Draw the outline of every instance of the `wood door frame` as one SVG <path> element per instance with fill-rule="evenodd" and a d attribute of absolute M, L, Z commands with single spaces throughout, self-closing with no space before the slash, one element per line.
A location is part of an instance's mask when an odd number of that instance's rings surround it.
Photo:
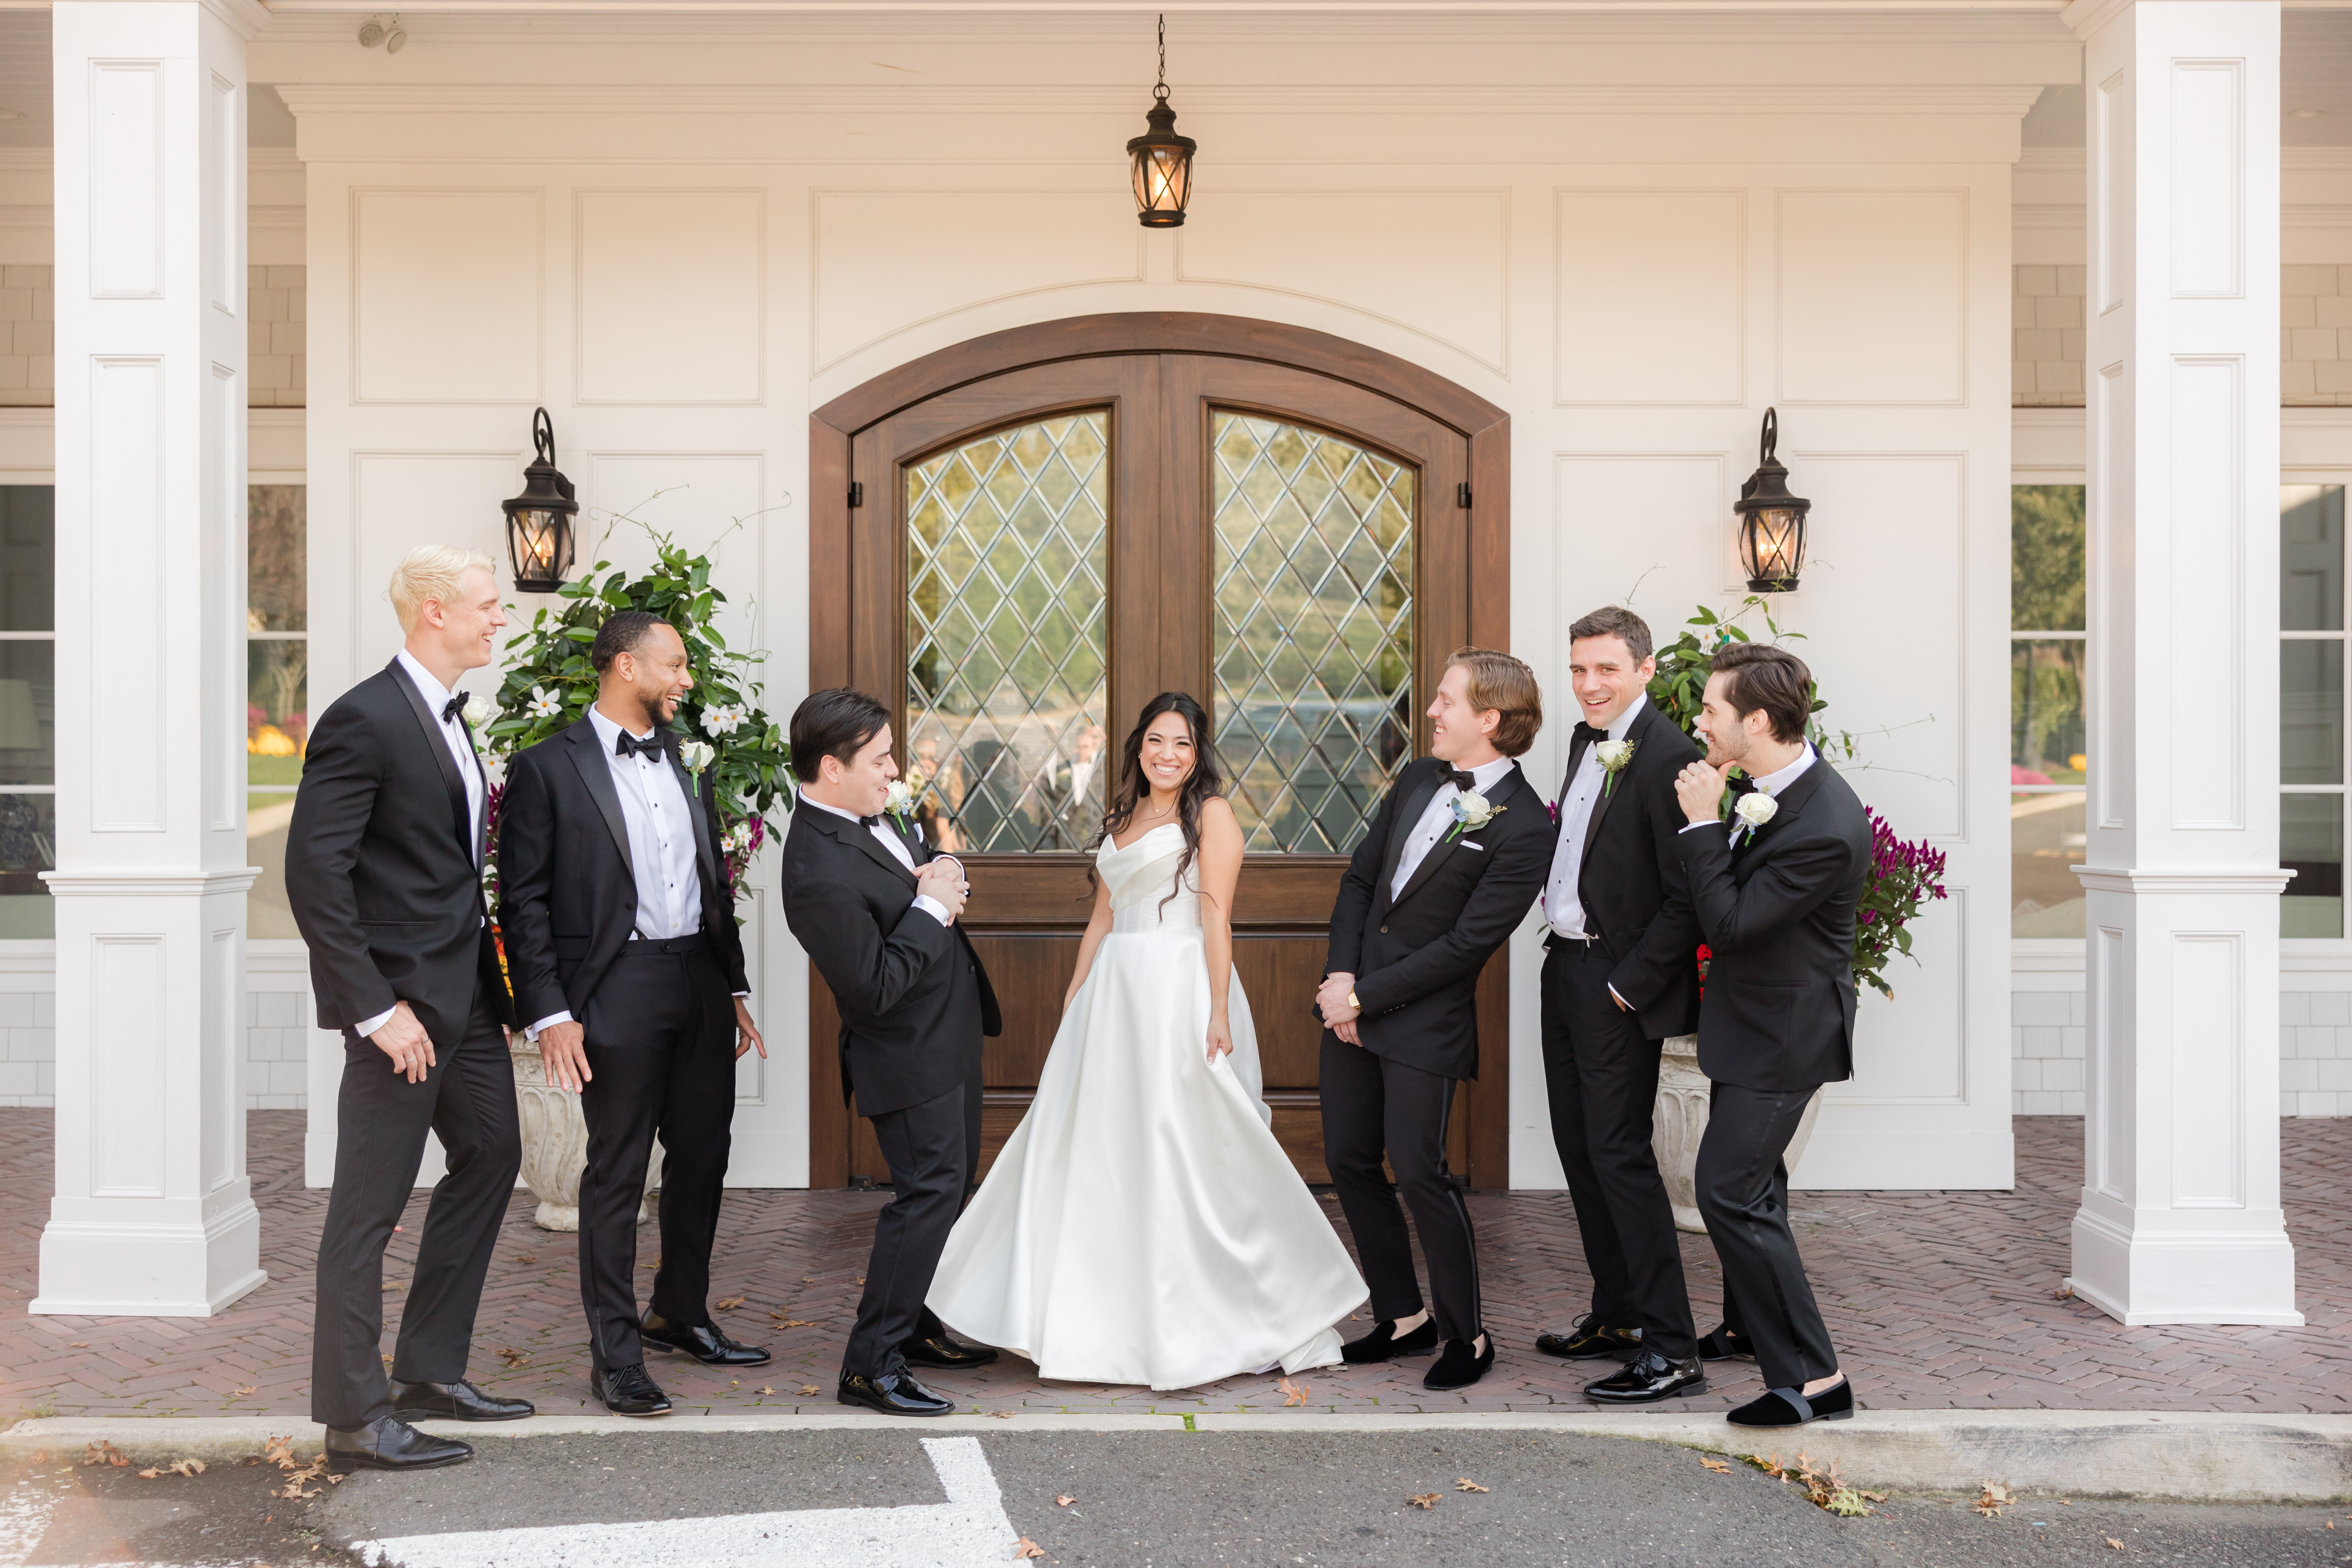
<path fill-rule="evenodd" d="M 976 337 L 886 371 L 811 414 L 809 531 L 809 685 L 814 691 L 848 683 L 853 616 L 851 483 L 853 441 L 858 431 L 942 393 L 1009 372 L 1075 359 L 1135 354 L 1193 354 L 1260 361 L 1326 376 L 1387 397 L 1454 429 L 1467 440 L 1472 506 L 1468 507 L 1469 626 L 1475 645 L 1509 647 L 1510 518 L 1509 416 L 1506 411 L 1427 368 L 1360 343 L 1308 329 L 1260 320 L 1196 312 L 1149 311 L 1094 314 L 1043 322 Z M 1483 972 L 1477 994 L 1482 1072 L 1470 1096 L 1466 1179 L 1476 1187 L 1508 1186 L 1510 1056 L 1507 947 Z M 845 1185 L 850 1167 L 847 1120 L 832 1113 L 843 1099 L 836 1040 L 840 1022 L 826 987 L 812 970 L 809 1024 L 809 1175 L 812 1187 Z"/>

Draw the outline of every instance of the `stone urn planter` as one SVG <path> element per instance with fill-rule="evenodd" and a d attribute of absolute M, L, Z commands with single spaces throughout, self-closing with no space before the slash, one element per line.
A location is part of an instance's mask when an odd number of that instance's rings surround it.
<path fill-rule="evenodd" d="M 521 1175 L 540 1202 L 533 1221 L 541 1228 L 562 1233 L 579 1230 L 578 1194 L 584 1168 L 587 1133 L 577 1094 L 548 1083 L 540 1050 L 527 1037 L 518 1031 L 509 1037 L 510 1056 L 515 1075 L 522 1150 Z M 653 1193 L 658 1186 L 665 1154 L 658 1140 L 654 1144 L 637 1223 L 647 1224 L 656 1213 Z"/>
<path fill-rule="evenodd" d="M 1677 1229 L 1701 1234 L 1706 1229 L 1696 1203 L 1695 1169 L 1696 1155 L 1709 1118 L 1710 1083 L 1697 1065 L 1696 1035 L 1669 1038 L 1664 1042 L 1654 1113 L 1653 1147 L 1672 1203 Z M 1791 1171 L 1797 1166 L 1816 1124 L 1825 1090 L 1815 1091 L 1783 1157 Z"/>

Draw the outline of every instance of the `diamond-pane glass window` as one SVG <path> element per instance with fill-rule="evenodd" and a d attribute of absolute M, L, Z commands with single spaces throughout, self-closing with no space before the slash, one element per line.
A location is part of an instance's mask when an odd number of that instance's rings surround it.
<path fill-rule="evenodd" d="M 1108 415 L 1094 410 L 1003 430 L 906 468 L 908 618 L 907 708 L 908 782 L 919 791 L 916 814 L 933 845 L 965 851 L 1079 850 L 1104 810 L 1107 614 Z"/>
<path fill-rule="evenodd" d="M 1262 416 L 1218 412 L 1213 425 L 1214 741 L 1250 852 L 1340 853 L 1349 849 L 1412 749 L 1415 468 L 1328 434 Z"/>

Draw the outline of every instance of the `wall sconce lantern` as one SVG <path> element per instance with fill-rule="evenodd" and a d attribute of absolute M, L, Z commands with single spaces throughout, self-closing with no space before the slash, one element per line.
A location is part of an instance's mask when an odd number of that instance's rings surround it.
<path fill-rule="evenodd" d="M 1803 557 L 1809 500 L 1790 494 L 1785 485 L 1789 471 L 1776 460 L 1777 410 L 1768 408 L 1762 426 L 1759 469 L 1744 485 L 1734 510 L 1739 520 L 1738 550 L 1751 593 L 1777 594 L 1796 591 Z"/>
<path fill-rule="evenodd" d="M 1192 190 L 1190 166 L 1198 143 L 1175 132 L 1175 112 L 1168 104 L 1169 89 L 1165 80 L 1164 14 L 1159 25 L 1159 79 L 1153 90 L 1153 106 L 1147 113 L 1148 132 L 1127 142 L 1140 223 L 1147 227 L 1181 226 Z"/>
<path fill-rule="evenodd" d="M 517 592 L 543 595 L 559 590 L 572 568 L 574 550 L 572 521 L 578 510 L 572 483 L 554 466 L 555 447 L 551 419 L 543 406 L 535 412 L 532 430 L 537 460 L 527 468 L 525 493 L 502 503 Z"/>

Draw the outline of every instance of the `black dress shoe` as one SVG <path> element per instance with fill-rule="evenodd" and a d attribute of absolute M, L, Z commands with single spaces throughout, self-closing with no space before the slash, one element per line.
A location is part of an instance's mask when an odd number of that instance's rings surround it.
<path fill-rule="evenodd" d="M 656 1347 L 688 1354 L 705 1364 L 729 1366 L 753 1366 L 766 1363 L 771 1358 L 768 1349 L 740 1344 L 711 1325 L 683 1325 L 671 1323 L 648 1311 L 640 1324 L 640 1340 Z"/>
<path fill-rule="evenodd" d="M 1642 1350 L 1641 1330 L 1609 1327 L 1596 1313 L 1589 1313 L 1577 1320 L 1566 1334 L 1539 1333 L 1534 1346 L 1541 1353 L 1565 1359 L 1627 1358 Z"/>
<path fill-rule="evenodd" d="M 1726 1326 L 1719 1326 L 1696 1342 L 1700 1360 L 1708 1361 L 1738 1358 L 1753 1360 L 1755 1352 L 1752 1342 L 1745 1337 L 1735 1334 Z"/>
<path fill-rule="evenodd" d="M 1424 1388 L 1433 1391 L 1442 1391 L 1468 1386 L 1476 1383 L 1491 1369 L 1495 1359 L 1495 1343 L 1492 1335 L 1487 1334 L 1486 1351 L 1481 1354 L 1472 1353 L 1471 1341 L 1450 1341 L 1446 1342 L 1438 1359 L 1424 1377 Z"/>
<path fill-rule="evenodd" d="M 1702 1392 L 1707 1387 L 1702 1362 L 1696 1356 L 1677 1363 L 1653 1350 L 1645 1350 L 1615 1373 L 1588 1384 L 1584 1391 L 1587 1398 L 1605 1405 L 1629 1405 L 1649 1403 Z"/>
<path fill-rule="evenodd" d="M 450 1384 L 394 1382 L 389 1385 L 396 1416 L 404 1421 L 429 1419 L 488 1422 L 519 1419 L 533 1415 L 535 1407 L 528 1401 L 490 1396 L 463 1379 Z"/>
<path fill-rule="evenodd" d="M 1727 1413 L 1728 1423 L 1748 1427 L 1777 1427 L 1802 1426 L 1816 1420 L 1839 1420 L 1852 1418 L 1854 1407 L 1851 1381 L 1843 1378 L 1838 1384 L 1815 1395 L 1805 1396 L 1799 1388 L 1771 1388 L 1755 1401 Z"/>
<path fill-rule="evenodd" d="M 425 1433 L 390 1415 L 352 1431 L 328 1429 L 325 1447 L 331 1461 L 338 1465 L 371 1467 L 394 1470 L 422 1469 L 464 1462 L 473 1458 L 473 1447 L 463 1442 Z"/>
<path fill-rule="evenodd" d="M 1428 1353 L 1437 1348 L 1438 1337 L 1433 1319 L 1425 1317 L 1420 1326 L 1400 1337 L 1395 1332 L 1396 1320 L 1379 1321 L 1371 1331 L 1342 1346 L 1343 1360 L 1349 1364 L 1375 1363 L 1401 1356 Z"/>
<path fill-rule="evenodd" d="M 592 1369 L 590 1379 L 591 1394 L 614 1413 L 630 1416 L 651 1416 L 669 1414 L 674 1406 L 646 1371 L 642 1363 L 597 1370 Z"/>
<path fill-rule="evenodd" d="M 964 1344 L 954 1340 L 943 1331 L 933 1335 L 910 1339 L 901 1346 L 902 1360 L 909 1365 L 951 1369 L 971 1368 L 993 1363 L 999 1359 L 999 1352 L 994 1348 Z"/>
<path fill-rule="evenodd" d="M 921 1385 L 910 1373 L 900 1372 L 873 1376 L 845 1373 L 840 1381 L 837 1395 L 840 1404 L 861 1405 L 887 1415 L 912 1416 L 938 1416 L 951 1414 L 956 1407 L 952 1402 L 935 1394 Z"/>

